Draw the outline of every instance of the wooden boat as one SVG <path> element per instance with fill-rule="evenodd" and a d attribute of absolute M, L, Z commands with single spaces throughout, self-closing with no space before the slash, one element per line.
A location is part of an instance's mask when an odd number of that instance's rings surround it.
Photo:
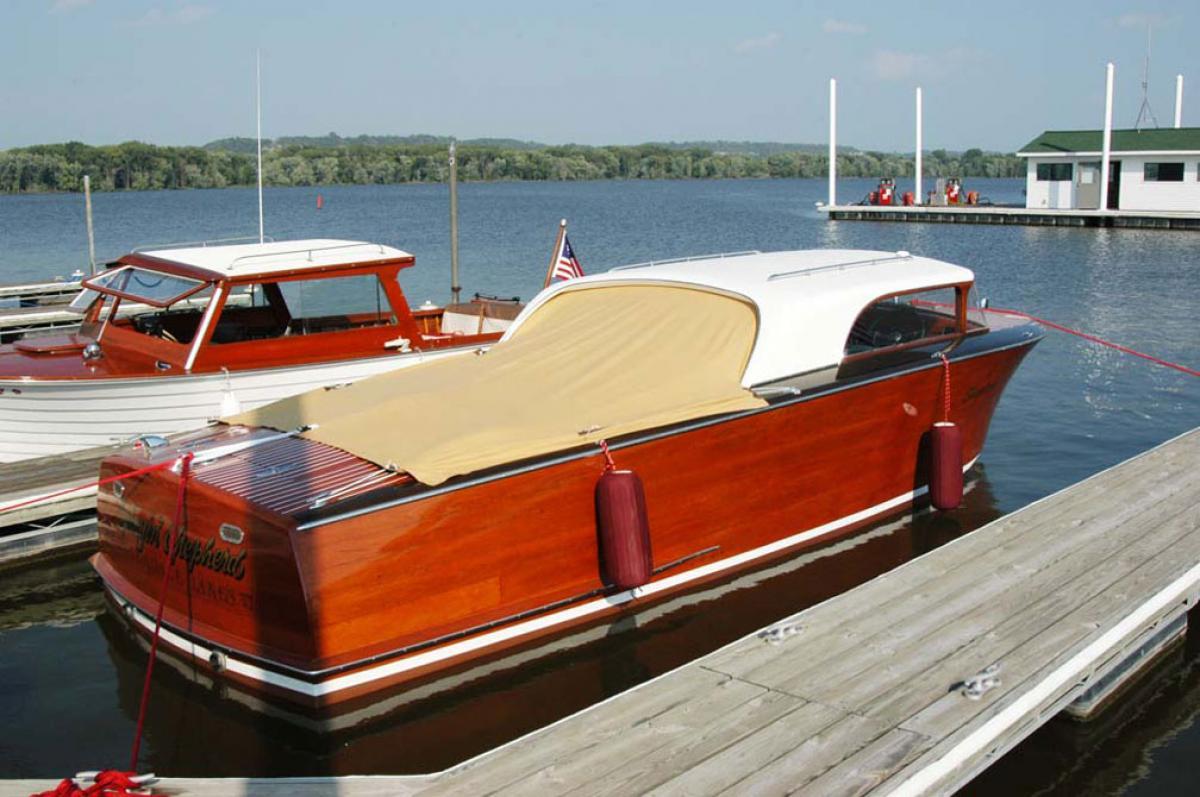
<path fill-rule="evenodd" d="M 307 393 L 236 417 L 174 445 L 114 455 L 101 468 L 106 477 L 193 454 L 184 523 L 165 600 L 164 645 L 208 676 L 260 695 L 333 711 L 372 699 L 379 688 L 407 688 L 745 570 L 845 533 L 923 500 L 928 490 L 931 428 L 946 414 L 961 429 L 963 470 L 978 458 L 994 408 L 1009 377 L 1042 334 L 1035 324 L 967 309 L 973 275 L 968 269 L 903 253 L 811 251 L 745 255 L 624 268 L 551 286 L 530 303 L 499 343 L 479 357 L 452 358 L 359 382 L 341 391 Z M 143 633 L 153 626 L 180 477 L 176 467 L 100 491 L 100 550 L 93 560 L 114 605 Z M 643 525 L 649 568 L 633 584 L 611 537 L 613 516 Z M 604 441 L 619 470 L 640 476 L 644 503 L 606 504 Z"/>
<path fill-rule="evenodd" d="M 25 339 L 0 347 L 0 463 L 199 428 L 220 415 L 257 406 L 306 390 L 342 384 L 449 353 L 464 352 L 495 341 L 520 309 L 513 303 L 482 301 L 457 306 L 410 309 L 398 280 L 399 271 L 415 264 L 412 254 L 372 243 L 320 239 L 243 245 L 197 246 L 132 253 L 119 259 L 102 273 L 83 281 L 84 290 L 72 303 L 83 319 L 78 332 Z"/>

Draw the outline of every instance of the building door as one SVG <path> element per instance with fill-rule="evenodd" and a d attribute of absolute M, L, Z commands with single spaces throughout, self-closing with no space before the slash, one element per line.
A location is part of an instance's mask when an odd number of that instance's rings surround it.
<path fill-rule="evenodd" d="M 1121 167 L 1121 161 L 1110 161 L 1107 204 L 1107 209 L 1120 209 L 1119 198 Z"/>
<path fill-rule="evenodd" d="M 1100 199 L 1100 176 L 1101 164 L 1097 162 L 1081 162 L 1077 171 L 1076 196 L 1078 209 L 1099 209 Z"/>

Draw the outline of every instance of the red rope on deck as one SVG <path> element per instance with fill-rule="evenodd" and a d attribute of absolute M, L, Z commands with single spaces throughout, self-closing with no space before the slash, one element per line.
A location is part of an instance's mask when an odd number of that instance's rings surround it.
<path fill-rule="evenodd" d="M 61 781 L 55 789 L 34 794 L 30 797 L 144 797 L 150 793 L 140 790 L 145 787 L 138 781 L 133 773 L 121 772 L 114 770 L 107 770 L 96 773 L 90 786 L 80 787 L 73 779 L 67 778 Z"/>

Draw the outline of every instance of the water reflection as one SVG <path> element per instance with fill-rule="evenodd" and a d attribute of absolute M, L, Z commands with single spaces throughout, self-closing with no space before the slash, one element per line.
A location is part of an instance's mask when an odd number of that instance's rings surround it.
<path fill-rule="evenodd" d="M 1096 718 L 1083 724 L 1060 716 L 1052 720 L 970 784 L 970 794 L 982 797 L 1017 794 L 1063 795 L 1094 794 L 1195 794 L 1195 752 L 1200 749 L 1200 729 L 1195 725 L 1200 712 L 1200 639 L 1188 639 L 1163 656 L 1158 664 Z M 1173 757 L 1168 766 L 1154 766 L 1157 758 Z"/>
<path fill-rule="evenodd" d="M 168 658 L 155 672 L 143 754 L 148 768 L 178 775 L 301 775 L 435 771 L 513 739 L 672 669 L 788 615 L 829 598 L 967 533 L 1000 515 L 985 468 L 973 471 L 961 510 L 944 514 L 925 509 L 880 523 L 841 540 L 810 549 L 733 580 L 650 607 L 546 645 L 460 673 L 442 683 L 380 695 L 350 707 L 347 714 L 327 718 L 296 715 L 212 683 L 183 662 Z M 51 775 L 79 768 L 78 749 L 105 761 L 123 761 L 137 710 L 147 653 L 147 643 L 109 610 L 94 620 L 107 648 L 111 717 L 98 722 L 84 748 L 38 751 L 38 769 L 20 774 Z M 0 766 L 10 773 L 25 751 L 14 749 Z M 94 609 L 99 589 L 92 579 L 85 598 Z"/>

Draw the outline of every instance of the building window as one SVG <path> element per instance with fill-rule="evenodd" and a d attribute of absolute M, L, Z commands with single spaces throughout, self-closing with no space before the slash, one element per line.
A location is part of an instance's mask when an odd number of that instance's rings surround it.
<path fill-rule="evenodd" d="M 1160 163 L 1146 162 L 1144 166 L 1144 182 L 1182 182 L 1184 173 L 1184 162 L 1172 162 Z"/>
<path fill-rule="evenodd" d="M 1069 163 L 1041 163 L 1037 165 L 1037 172 L 1036 179 L 1039 181 L 1070 181 L 1073 177 L 1073 164 Z"/>

